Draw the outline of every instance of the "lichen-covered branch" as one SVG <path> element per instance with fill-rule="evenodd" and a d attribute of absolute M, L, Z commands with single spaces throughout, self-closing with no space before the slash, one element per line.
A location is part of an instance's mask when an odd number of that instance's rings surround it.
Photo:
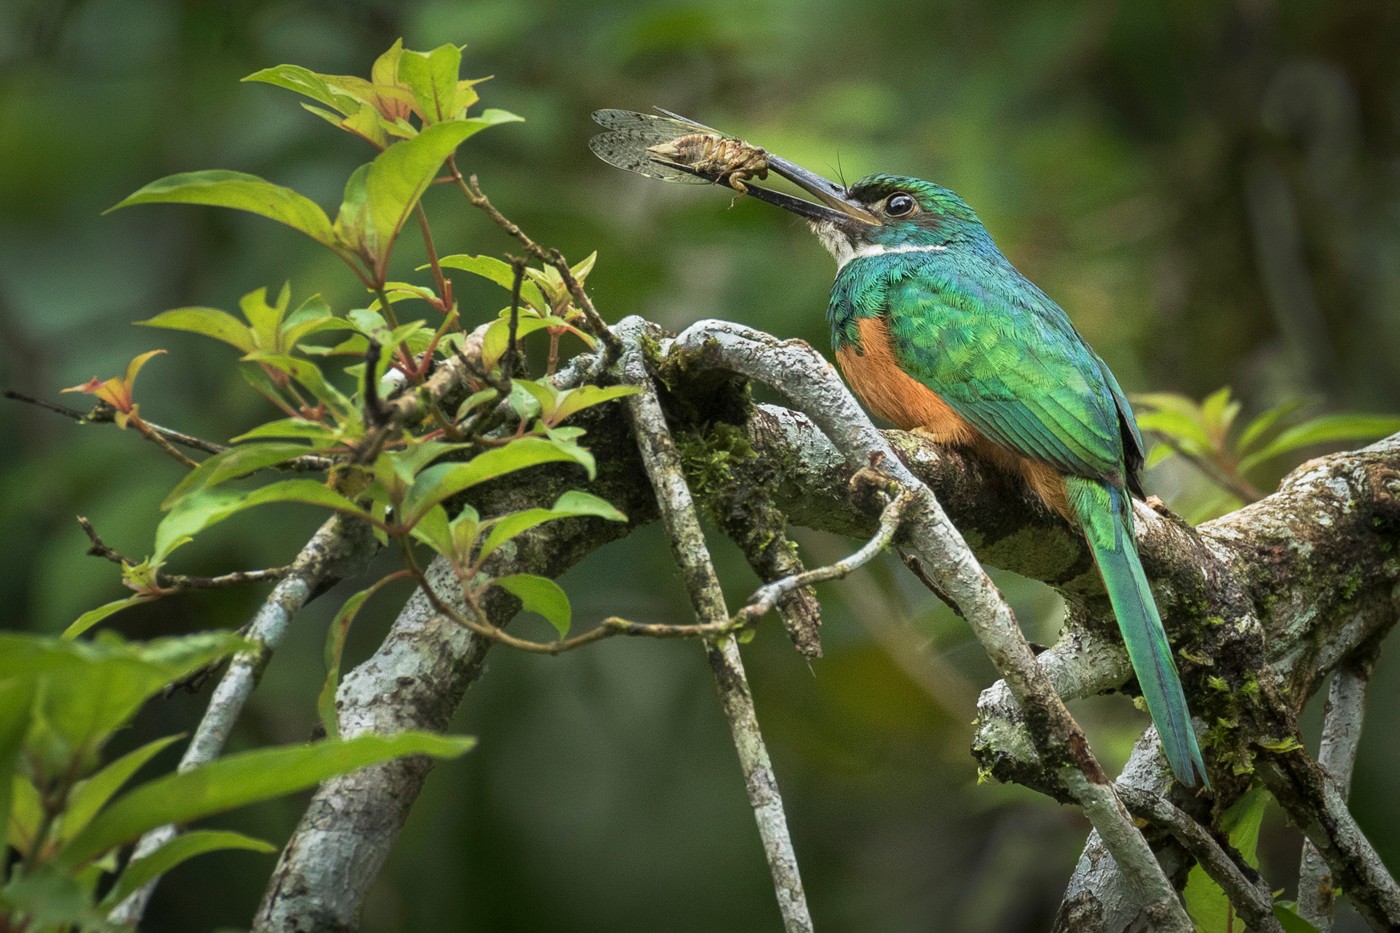
<path fill-rule="evenodd" d="M 622 322 L 617 329 L 624 347 L 619 367 L 625 381 L 641 390 L 623 400 L 646 473 L 656 495 L 659 511 L 699 623 L 714 624 L 726 621 L 729 615 L 684 471 L 641 346 L 646 325 L 635 318 Z M 745 778 L 745 785 L 758 827 L 787 933 L 811 933 L 813 927 L 775 773 L 761 731 L 737 642 L 731 635 L 704 641 L 707 658 Z"/>
<path fill-rule="evenodd" d="M 1258 672 L 1267 666 L 1287 703 L 1296 711 L 1339 665 L 1350 663 L 1385 636 L 1396 620 L 1395 588 L 1400 574 L 1400 445 L 1400 435 L 1372 447 L 1311 462 L 1290 476 L 1273 496 L 1193 530 L 1161 508 L 1137 508 L 1139 549 L 1173 640 L 1193 710 L 1210 725 L 1207 754 L 1222 811 L 1244 790 L 1262 759 L 1295 753 L 1265 753 L 1262 719 L 1236 715 L 1261 689 Z M 877 511 L 849 482 L 879 449 L 892 469 L 904 469 L 934 492 L 958 531 L 980 560 L 1044 581 L 1066 596 L 1072 609 L 1062 639 L 1031 662 L 1048 691 L 1072 698 L 1131 686 L 1130 671 L 1090 559 L 1076 533 L 1030 498 L 1016 480 L 910 433 L 874 432 L 824 362 L 807 354 L 799 365 L 777 352 L 786 344 L 747 331 L 754 340 L 752 362 L 781 392 L 793 381 L 808 387 L 799 410 L 752 404 L 731 377 L 716 381 L 703 339 L 684 354 L 669 353 L 662 372 L 670 431 L 678 437 L 709 437 L 718 411 L 764 465 L 764 488 L 789 523 L 869 539 L 877 529 Z M 289 917 L 318 917 L 317 929 L 353 929 L 356 910 L 429 770 L 409 761 L 338 779 L 322 788 L 283 858 L 257 929 L 293 930 Z M 418 600 L 410 604 L 375 657 L 347 677 L 339 698 L 343 721 L 430 729 L 451 711 L 478 670 L 481 647 Z M 583 422 L 602 471 L 593 489 L 632 517 L 630 527 L 569 519 L 523 536 L 494 572 L 558 573 L 613 538 L 657 516 L 633 436 L 620 418 L 602 414 Z M 986 772 L 1064 797 L 1087 790 L 1065 784 L 1064 760 L 1045 755 L 1046 720 L 1025 721 L 1018 685 L 1009 680 L 990 689 L 981 702 L 975 752 Z M 1068 887 L 1058 929 L 1095 933 L 1150 922 L 1138 879 L 1119 868 L 1095 832 Z M 966 590 L 940 585 L 965 613 L 998 613 L 996 595 L 969 556 L 945 566 L 923 552 L 915 530 L 932 528 L 925 503 L 915 502 L 903 546 L 930 577 L 967 575 Z M 475 504 L 486 515 L 548 500 L 576 480 L 542 468 L 491 486 Z M 1151 729 L 1117 780 L 1118 787 L 1161 795 L 1171 789 Z M 1151 833 L 1163 875 L 1180 885 L 1193 859 L 1167 835 Z M 1173 796 L 1174 806 L 1200 822 L 1210 820 L 1206 801 Z M 585 358 L 573 379 L 607 378 L 601 358 Z M 516 607 L 503 602 L 486 607 L 492 624 L 504 625 Z M 1122 813 L 1108 813 L 1106 825 L 1123 825 Z"/>

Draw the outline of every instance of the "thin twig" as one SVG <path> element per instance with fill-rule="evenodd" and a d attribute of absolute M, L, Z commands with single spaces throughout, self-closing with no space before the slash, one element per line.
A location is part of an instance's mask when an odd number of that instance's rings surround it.
<path fill-rule="evenodd" d="M 829 580 L 843 578 L 866 564 L 889 546 L 900 527 L 906 510 L 914 502 L 914 496 L 908 489 L 899 489 L 895 498 L 888 503 L 882 512 L 876 534 L 861 548 L 844 559 L 830 565 L 810 570 L 763 585 L 754 593 L 749 602 L 737 615 L 759 617 L 774 609 L 783 596 L 802 587 Z"/>
<path fill-rule="evenodd" d="M 246 638 L 256 646 L 235 656 L 215 689 L 207 709 L 177 768 L 181 774 L 217 759 L 273 653 L 286 636 L 295 615 L 324 581 L 337 574 L 343 565 L 365 562 L 376 548 L 364 524 L 334 515 L 318 529 L 294 560 L 291 571 L 273 589 L 247 629 Z M 135 892 L 110 912 L 109 919 L 115 923 L 133 925 L 139 921 L 159 879 L 155 880 Z M 179 833 L 175 826 L 165 826 L 146 833 L 136 845 L 132 860 L 152 853 Z"/>
<path fill-rule="evenodd" d="M 1259 933 L 1284 933 L 1284 928 L 1274 915 L 1271 892 L 1261 876 L 1236 856 L 1229 855 L 1206 829 L 1164 797 L 1120 784 L 1116 790 L 1130 812 L 1157 825 L 1169 832 L 1198 863 L 1210 878 L 1220 886 L 1235 911 L 1252 932 Z"/>
<path fill-rule="evenodd" d="M 622 379 L 641 390 L 623 400 L 643 462 L 654 489 L 662 520 L 699 621 L 712 624 L 727 620 L 728 612 L 675 445 L 643 356 L 640 333 L 633 331 L 621 358 Z M 813 927 L 777 781 L 762 735 L 736 640 L 728 636 L 704 641 L 711 670 L 738 755 L 787 933 L 811 933 Z"/>
<path fill-rule="evenodd" d="M 1333 674 L 1324 713 L 1324 721 L 1318 764 L 1331 776 L 1344 800 L 1348 793 L 1365 714 L 1367 692 L 1375 659 L 1374 648 L 1336 668 Z M 1333 907 L 1337 889 L 1332 873 L 1312 840 L 1305 838 L 1299 872 L 1298 905 L 1300 915 L 1323 933 L 1332 929 Z"/>
<path fill-rule="evenodd" d="M 282 567 L 233 572 L 216 576 L 200 576 L 159 573 L 154 574 L 154 586 L 167 594 L 192 589 L 212 589 L 282 578 L 292 571 L 292 564 Z M 137 562 L 126 557 L 108 545 L 100 538 L 90 520 L 84 516 L 77 516 L 76 520 L 90 542 L 88 555 L 100 557 L 121 566 L 134 566 Z"/>
<path fill-rule="evenodd" d="M 507 382 L 514 377 L 517 370 L 520 348 L 518 344 L 519 317 L 521 293 L 527 260 L 517 256 L 508 257 L 513 272 L 508 327 L 508 342 L 501 364 L 502 376 Z"/>
<path fill-rule="evenodd" d="M 891 477 L 917 497 L 901 545 L 912 554 L 943 596 L 953 602 L 997 667 L 1018 705 L 1043 724 L 1030 732 L 1043 759 L 1052 766 L 1102 838 L 1126 878 L 1141 894 L 1146 913 L 1157 929 L 1190 932 L 1192 925 L 1150 847 L 1127 813 L 1082 732 L 1038 664 L 1011 611 L 931 492 L 901 461 L 842 384 L 830 364 L 803 342 L 780 340 L 749 328 L 718 321 L 701 321 L 674 339 L 669 352 L 687 355 L 689 361 L 742 374 L 780 391 L 817 423 L 856 470 L 874 453 L 880 454 Z"/>
<path fill-rule="evenodd" d="M 4 397 L 39 407 L 82 423 L 114 423 L 115 409 L 104 403 L 100 403 L 87 412 L 13 390 L 5 390 Z M 226 446 L 164 427 L 142 419 L 142 424 L 164 439 L 187 448 L 213 454 L 220 453 L 228 449 Z"/>
<path fill-rule="evenodd" d="M 558 249 L 544 249 L 525 234 L 521 228 L 502 214 L 482 191 L 475 175 L 468 180 L 463 177 L 455 164 L 453 157 L 449 157 L 447 164 L 455 182 L 472 204 L 482 211 L 511 236 L 518 240 L 527 251 L 539 261 L 556 269 L 574 301 L 588 323 L 590 331 L 602 341 L 613 358 L 621 351 L 621 344 L 598 312 L 581 284 L 573 274 L 572 269 Z"/>

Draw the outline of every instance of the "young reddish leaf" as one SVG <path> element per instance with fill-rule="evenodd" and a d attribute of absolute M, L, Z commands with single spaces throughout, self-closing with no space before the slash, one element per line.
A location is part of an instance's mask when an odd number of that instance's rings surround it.
<path fill-rule="evenodd" d="M 155 356 L 166 353 L 164 349 L 156 349 L 139 355 L 130 362 L 123 377 L 113 377 L 103 381 L 95 377 L 86 383 L 60 390 L 64 392 L 81 392 L 93 395 L 117 411 L 114 419 L 120 428 L 125 428 L 131 418 L 138 414 L 138 407 L 134 400 L 134 380 L 147 362 Z"/>

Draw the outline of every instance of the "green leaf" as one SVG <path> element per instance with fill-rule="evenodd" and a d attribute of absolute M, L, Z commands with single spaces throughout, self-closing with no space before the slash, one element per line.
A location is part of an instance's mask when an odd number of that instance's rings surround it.
<path fill-rule="evenodd" d="M 456 45 L 446 44 L 426 54 L 405 49 L 398 63 L 397 77 L 412 90 L 417 107 L 424 120 L 425 126 L 458 118 L 464 107 L 459 101 L 458 84 L 461 61 L 461 51 Z"/>
<path fill-rule="evenodd" d="M 1153 431 L 1171 439 L 1192 452 L 1208 456 L 1217 449 L 1199 419 L 1199 414 L 1187 415 L 1172 411 L 1160 410 L 1141 414 L 1136 418 L 1142 430 Z"/>
<path fill-rule="evenodd" d="M 277 847 L 267 842 L 232 831 L 192 831 L 175 836 L 147 855 L 133 861 L 124 869 L 118 882 L 100 904 L 109 911 L 138 889 L 193 857 L 213 851 L 240 850 L 269 854 L 277 852 Z"/>
<path fill-rule="evenodd" d="M 83 613 L 65 629 L 61 636 L 65 639 L 75 639 L 117 612 L 143 602 L 148 602 L 153 598 L 145 594 L 136 594 L 109 602 Z"/>
<path fill-rule="evenodd" d="M 422 754 L 438 758 L 456 757 L 474 745 L 473 739 L 412 732 L 390 736 L 368 735 L 346 740 L 329 739 L 309 745 L 259 750 L 231 755 L 200 767 L 155 779 L 121 796 L 99 814 L 53 861 L 69 871 L 117 846 L 131 842 L 145 832 L 168 823 L 183 824 L 238 807 L 309 788 L 333 776 L 406 755 Z"/>
<path fill-rule="evenodd" d="M 15 781 L 19 780 L 16 770 L 24 740 L 29 728 L 35 685 L 23 680 L 0 681 L 0 827 L 8 832 L 14 797 L 13 790 Z M 5 870 L 0 868 L 0 877 L 4 877 Z"/>
<path fill-rule="evenodd" d="M 305 444 L 281 443 L 255 443 L 237 446 L 207 458 L 180 480 L 161 504 L 161 510 L 167 510 L 184 496 L 213 488 L 231 479 L 292 460 L 309 452 Z"/>
<path fill-rule="evenodd" d="M 413 526 L 411 533 L 413 537 L 430 547 L 434 552 L 451 560 L 456 560 L 450 524 L 445 508 L 439 504 L 427 510 Z"/>
<path fill-rule="evenodd" d="M 288 374 L 310 392 L 317 400 L 325 405 L 341 421 L 357 420 L 355 406 L 341 391 L 327 381 L 319 366 L 308 360 L 270 352 L 257 352 L 246 356 L 246 360 L 267 365 Z"/>
<path fill-rule="evenodd" d="M 338 686 L 344 649 L 350 627 L 365 602 L 387 584 L 403 577 L 406 572 L 400 571 L 382 578 L 370 586 L 350 596 L 340 607 L 328 630 L 323 653 L 327 674 L 317 698 L 317 709 L 327 737 L 335 738 L 339 736 L 335 697 Z"/>
<path fill-rule="evenodd" d="M 11 678 L 43 683 L 29 745 L 35 754 L 42 753 L 41 769 L 85 767 L 84 761 L 73 762 L 73 755 L 90 755 L 148 699 L 169 684 L 248 645 L 231 632 L 211 632 L 134 644 L 107 633 L 90 642 L 0 634 L 0 680 Z"/>
<path fill-rule="evenodd" d="M 276 185 L 251 174 L 222 170 L 207 170 L 172 175 L 146 185 L 104 213 L 137 204 L 158 203 L 184 203 L 226 207 L 251 212 L 282 223 L 343 254 L 333 235 L 330 219 L 318 205 L 292 189 Z"/>
<path fill-rule="evenodd" d="M 591 385 L 585 385 L 566 392 L 560 399 L 551 419 L 551 423 L 557 423 L 565 420 L 581 410 L 619 398 L 636 394 L 641 390 L 634 386 L 621 385 L 606 387 Z"/>
<path fill-rule="evenodd" d="M 328 106 L 342 114 L 354 113 L 363 102 L 362 98 L 331 85 L 323 76 L 298 65 L 284 64 L 258 71 L 243 78 L 243 82 L 261 82 L 297 92 Z"/>
<path fill-rule="evenodd" d="M 571 625 L 571 609 L 567 595 L 561 587 L 552 580 L 532 574 L 513 574 L 493 579 L 492 584 L 508 591 L 520 599 L 524 609 L 541 615 L 555 627 L 561 638 L 567 635 Z"/>
<path fill-rule="evenodd" d="M 1306 403 L 1302 400 L 1294 400 L 1271 408 L 1254 419 L 1244 428 L 1235 446 L 1237 454 L 1244 455 L 1249 454 L 1256 444 L 1261 441 L 1280 420 L 1294 413 Z"/>
<path fill-rule="evenodd" d="M 76 784 L 69 796 L 62 818 L 60 838 L 69 840 L 88 824 L 100 810 L 138 770 L 160 752 L 183 736 L 173 735 L 150 742 L 110 763 L 87 779 Z"/>
<path fill-rule="evenodd" d="M 483 116 L 474 119 L 455 120 L 426 127 L 416 137 L 394 143 L 370 163 L 364 179 L 366 206 L 362 240 L 366 257 L 372 259 L 377 273 L 382 274 L 394 241 L 410 213 L 449 155 L 470 136 L 500 120 Z"/>
<path fill-rule="evenodd" d="M 1273 913 L 1286 933 L 1319 933 L 1318 928 L 1299 915 L 1296 910 L 1296 902 L 1275 901 Z"/>
<path fill-rule="evenodd" d="M 154 560 L 162 561 L 178 546 L 205 529 L 249 508 L 270 503 L 299 503 L 319 506 L 354 516 L 364 516 L 364 512 L 355 503 L 314 479 L 287 479 L 247 492 L 241 492 L 220 488 L 190 494 L 175 503 L 156 531 Z"/>
<path fill-rule="evenodd" d="M 513 289 L 514 269 L 510 264 L 494 257 L 479 255 L 456 254 L 440 258 L 439 265 L 445 268 L 451 268 L 469 272 L 495 282 L 508 292 Z M 547 311 L 549 305 L 536 284 L 527 277 L 522 281 L 521 296 L 523 302 L 542 312 Z M 420 267 L 419 272 L 429 267 L 425 266 Z"/>
<path fill-rule="evenodd" d="M 1231 928 L 1239 929 L 1240 925 L 1223 890 L 1198 865 L 1191 868 L 1184 894 L 1186 906 L 1198 930 L 1208 933 L 1224 933 Z M 1227 834 L 1231 845 L 1238 851 L 1247 864 L 1258 867 L 1257 844 L 1268 795 L 1263 786 L 1255 784 L 1221 818 L 1220 829 Z"/>
<path fill-rule="evenodd" d="M 509 343 L 509 309 L 502 316 L 488 326 L 483 336 L 481 356 L 483 368 L 489 371 L 496 366 L 508 347 Z M 553 325 L 562 324 L 562 320 L 552 317 L 534 317 L 521 314 L 517 322 L 517 340 L 522 339 L 532 333 Z"/>
<path fill-rule="evenodd" d="M 229 344 L 245 353 L 252 351 L 255 347 L 255 341 L 251 330 L 229 313 L 215 308 L 191 306 L 165 311 L 148 320 L 135 322 L 139 325 L 201 334 Z"/>
<path fill-rule="evenodd" d="M 1279 455 L 1309 446 L 1333 443 L 1344 440 L 1376 440 L 1400 431 L 1400 416 L 1356 413 L 1341 413 L 1318 417 L 1285 430 L 1256 453 L 1244 459 L 1239 466 L 1239 472 L 1245 473 Z"/>
<path fill-rule="evenodd" d="M 626 516 L 605 500 L 586 492 L 575 490 L 563 493 L 550 509 L 538 508 L 522 510 L 495 520 L 482 547 L 480 557 L 485 558 L 506 542 L 527 530 L 548 521 L 573 517 L 595 517 L 610 521 L 627 521 Z"/>
<path fill-rule="evenodd" d="M 578 454 L 581 448 L 570 450 L 568 445 L 537 437 L 524 437 L 512 441 L 504 447 L 488 450 L 465 462 L 433 465 L 419 473 L 409 493 L 403 509 L 405 523 L 412 524 L 433 506 L 477 484 L 523 469 L 544 463 L 574 460 L 585 466 L 591 478 L 593 474 L 591 459 L 585 464 Z"/>
<path fill-rule="evenodd" d="M 232 439 L 233 443 L 237 444 L 264 438 L 301 438 L 312 442 L 312 451 L 335 445 L 341 435 L 336 429 L 322 422 L 307 420 L 296 416 L 272 421 L 258 426 Z M 303 447 L 303 453 L 313 452 Z"/>

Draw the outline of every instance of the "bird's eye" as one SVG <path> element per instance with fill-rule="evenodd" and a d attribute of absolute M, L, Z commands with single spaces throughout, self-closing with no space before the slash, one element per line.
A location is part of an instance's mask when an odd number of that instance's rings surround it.
<path fill-rule="evenodd" d="M 914 212 L 917 206 L 915 198 L 910 193 L 898 192 L 889 196 L 885 205 L 885 212 L 892 217 L 900 217 L 908 215 Z"/>

